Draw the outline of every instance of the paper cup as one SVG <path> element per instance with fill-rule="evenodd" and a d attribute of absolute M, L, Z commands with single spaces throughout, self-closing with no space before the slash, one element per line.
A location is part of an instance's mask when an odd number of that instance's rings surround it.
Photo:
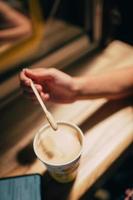
<path fill-rule="evenodd" d="M 61 122 L 57 122 L 58 126 L 58 129 L 60 129 L 60 127 L 64 127 L 62 128 L 65 129 L 69 128 L 69 131 L 75 132 L 76 136 L 76 138 L 80 144 L 81 148 L 80 149 L 75 156 L 75 157 L 66 162 L 62 163 L 52 163 L 52 161 L 48 160 L 47 160 L 38 152 L 39 144 L 40 140 L 42 140 L 43 136 L 45 133 L 45 132 L 50 130 L 51 132 L 51 128 L 49 124 L 46 125 L 41 128 L 35 136 L 33 144 L 34 149 L 35 153 L 42 163 L 44 163 L 48 170 L 51 176 L 56 180 L 63 183 L 72 181 L 76 176 L 78 167 L 79 165 L 79 161 L 81 156 L 83 144 L 83 134 L 79 127 L 71 123 L 60 121 Z M 65 141 L 65 138 L 62 139 Z M 55 132 L 55 136 L 56 138 L 56 134 Z"/>

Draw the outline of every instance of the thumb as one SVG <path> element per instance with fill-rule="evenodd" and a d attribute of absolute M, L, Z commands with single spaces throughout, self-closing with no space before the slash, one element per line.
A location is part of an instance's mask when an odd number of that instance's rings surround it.
<path fill-rule="evenodd" d="M 40 77 L 39 78 L 39 74 L 30 69 L 24 69 L 23 71 L 26 76 L 31 79 L 35 81 L 38 81 Z"/>
<path fill-rule="evenodd" d="M 24 69 L 24 72 L 27 77 L 35 81 L 36 82 L 41 82 L 45 80 L 51 79 L 52 77 L 50 72 L 47 68 L 47 70 L 40 68 L 36 69 Z"/>

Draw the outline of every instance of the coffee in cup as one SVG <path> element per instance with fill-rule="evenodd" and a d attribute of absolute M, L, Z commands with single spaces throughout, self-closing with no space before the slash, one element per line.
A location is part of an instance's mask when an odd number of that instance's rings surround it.
<path fill-rule="evenodd" d="M 35 137 L 34 142 L 34 150 L 38 158 L 47 166 L 48 170 L 54 179 L 55 178 L 57 181 L 62 182 L 68 182 L 74 179 L 76 175 L 78 166 L 79 164 L 79 159 L 81 155 L 83 143 L 83 136 L 82 132 L 76 125 L 66 122 L 58 122 L 58 128 L 55 132 L 50 126 L 51 125 L 47 125 L 41 128 Z"/>

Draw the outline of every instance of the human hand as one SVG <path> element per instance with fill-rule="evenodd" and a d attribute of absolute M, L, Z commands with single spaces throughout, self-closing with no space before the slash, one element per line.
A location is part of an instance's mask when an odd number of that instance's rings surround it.
<path fill-rule="evenodd" d="M 27 38 L 31 36 L 32 32 L 32 25 L 29 19 L 24 15 L 12 7 L 7 3 L 4 1 L 0 1 L 0 14 L 2 17 L 3 22 L 7 25 L 7 27 L 3 29 L 0 30 L 0 40 L 2 43 L 6 41 L 7 42 L 11 42 L 19 40 L 23 38 Z"/>
<path fill-rule="evenodd" d="M 30 79 L 32 79 L 35 84 L 36 88 L 44 101 L 50 101 L 58 103 L 70 103 L 75 101 L 76 99 L 76 91 L 74 82 L 74 78 L 54 68 L 47 69 L 41 68 L 37 68 L 39 69 L 24 69 L 20 74 L 20 79 L 21 85 L 25 94 L 29 96 L 33 99 L 36 99 L 30 86 Z"/>
<path fill-rule="evenodd" d="M 132 200 L 133 198 L 133 189 L 127 189 L 125 193 L 126 195 L 125 199 L 123 200 Z"/>

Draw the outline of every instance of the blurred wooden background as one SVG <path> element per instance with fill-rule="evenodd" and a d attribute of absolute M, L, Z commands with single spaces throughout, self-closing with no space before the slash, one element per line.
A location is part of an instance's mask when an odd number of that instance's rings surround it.
<path fill-rule="evenodd" d="M 109 168 L 130 145 L 133 140 L 133 98 L 131 98 L 109 102 L 105 99 L 81 101 L 66 105 L 58 105 L 49 103 L 48 106 L 56 119 L 70 121 L 80 126 L 84 133 L 85 137 L 84 148 L 78 173 L 78 175 L 75 181 L 67 186 L 69 188 L 65 197 L 61 196 L 63 186 L 57 183 L 53 184 L 53 180 L 49 177 L 48 180 L 46 177 L 46 183 L 50 188 L 51 192 L 45 191 L 47 199 L 53 200 L 52 192 L 58 185 L 58 191 L 59 189 L 57 200 L 62 199 L 77 200 L 97 181 L 99 177 L 103 176 Z M 41 173 L 45 178 L 46 169 L 39 160 L 35 157 L 32 146 L 32 143 L 34 136 L 41 126 L 47 122 L 39 105 L 36 105 L 26 99 L 20 94 L 17 98 L 12 101 L 6 106 L 1 109 L 0 132 L 0 177 L 5 177 L 23 174 L 36 173 Z M 66 70 L 69 74 L 76 75 L 80 75 L 86 73 L 104 73 L 104 71 L 131 66 L 133 67 L 133 49 L 131 46 L 119 41 L 114 41 L 102 52 L 95 56 L 82 59 L 74 65 L 67 68 Z M 48 62 L 47 59 L 42 59 L 32 67 L 47 66 Z M 51 62 L 57 57 L 50 57 Z"/>

